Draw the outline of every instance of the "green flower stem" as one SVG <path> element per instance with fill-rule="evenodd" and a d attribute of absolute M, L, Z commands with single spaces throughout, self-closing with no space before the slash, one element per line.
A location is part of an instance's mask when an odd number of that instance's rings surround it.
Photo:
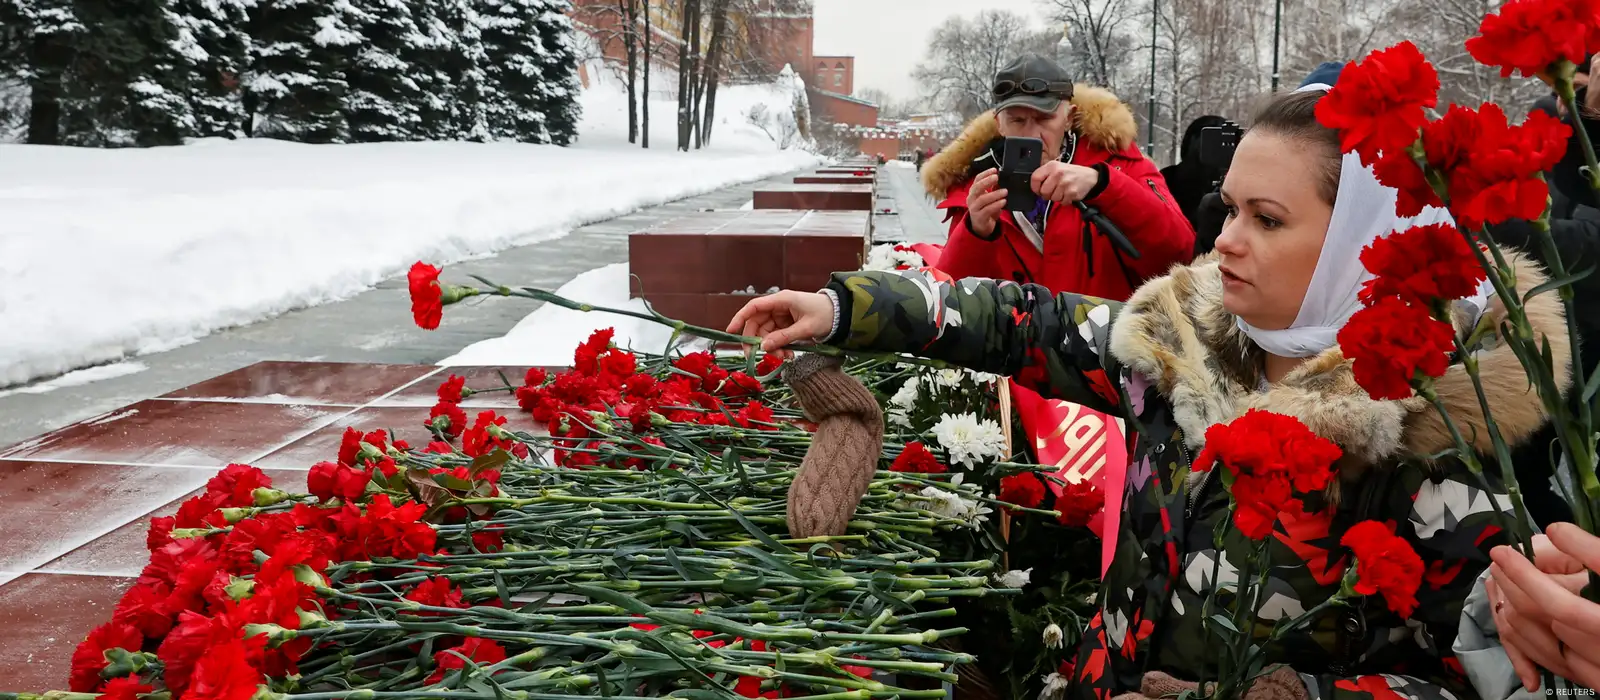
<path fill-rule="evenodd" d="M 1433 388 L 1431 384 L 1427 384 L 1419 390 L 1419 394 L 1429 401 L 1440 416 L 1457 447 L 1457 456 L 1478 480 L 1480 485 L 1491 498 L 1494 490 L 1487 480 L 1474 448 L 1464 438 L 1454 420 Z M 1490 508 L 1499 526 L 1512 537 L 1514 548 L 1525 553 L 1531 553 L 1531 547 L 1528 547 L 1522 534 L 1522 529 L 1517 527 L 1500 507 Z M 1512 480 L 1507 486 L 1514 486 L 1516 482 Z"/>

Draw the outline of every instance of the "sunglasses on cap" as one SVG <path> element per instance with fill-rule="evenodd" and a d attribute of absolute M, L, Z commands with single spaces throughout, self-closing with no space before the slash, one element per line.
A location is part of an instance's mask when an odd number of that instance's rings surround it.
<path fill-rule="evenodd" d="M 1031 78 L 1020 81 L 1004 80 L 997 81 L 993 87 L 993 98 L 998 101 L 1006 99 L 1016 94 L 1037 95 L 1043 95 L 1047 94 L 1064 97 L 1072 94 L 1074 86 L 1072 82 L 1053 82 L 1040 78 Z"/>

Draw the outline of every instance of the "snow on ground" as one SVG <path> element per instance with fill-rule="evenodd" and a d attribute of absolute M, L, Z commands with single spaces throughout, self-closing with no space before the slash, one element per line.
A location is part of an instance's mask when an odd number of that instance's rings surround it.
<path fill-rule="evenodd" d="M 314 146 L 264 140 L 207 141 L 181 147 L 106 150 L 0 144 L 0 330 L 0 388 L 168 347 L 215 330 L 354 295 L 421 259 L 442 264 L 563 235 L 575 227 L 665 202 L 814 165 L 820 160 L 809 152 L 779 149 L 774 140 L 780 114 L 796 101 L 791 86 L 733 86 L 720 90 L 713 143 L 701 152 L 675 153 L 674 101 L 653 99 L 652 150 L 643 150 L 626 143 L 626 101 L 609 83 L 584 95 L 585 116 L 578 145 L 571 148 L 517 144 L 423 143 Z"/>
<path fill-rule="evenodd" d="M 664 353 L 671 338 L 671 330 L 658 324 L 640 319 L 597 312 L 580 312 L 549 304 L 545 304 L 520 321 L 507 335 L 478 342 L 439 362 L 441 366 L 496 365 L 565 366 L 572 364 L 574 349 L 595 331 L 607 327 L 615 329 L 614 343 L 621 347 L 658 354 Z M 646 313 L 644 300 L 628 298 L 629 284 L 628 264 L 618 263 L 585 272 L 555 291 L 559 295 L 581 303 Z"/>
<path fill-rule="evenodd" d="M 92 367 L 66 373 L 53 379 L 8 390 L 0 390 L 0 398 L 16 394 L 39 394 L 52 392 L 58 389 L 79 386 L 107 379 L 135 374 L 145 371 L 148 367 L 142 363 L 130 361 Z"/>

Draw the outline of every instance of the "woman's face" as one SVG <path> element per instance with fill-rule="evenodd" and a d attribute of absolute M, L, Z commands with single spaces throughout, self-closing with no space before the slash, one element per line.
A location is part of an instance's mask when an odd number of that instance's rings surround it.
<path fill-rule="evenodd" d="M 1240 142 L 1220 192 L 1230 214 L 1214 249 L 1219 253 L 1223 276 L 1223 302 L 1225 310 L 1264 330 L 1280 330 L 1290 327 L 1298 314 L 1319 257 L 1332 214 L 1332 205 L 1321 197 L 1319 179 L 1329 156 L 1322 147 L 1272 133 L 1251 131 Z"/>
<path fill-rule="evenodd" d="M 1007 137 L 1034 138 L 1041 140 L 1044 145 L 1044 161 L 1053 160 L 1060 151 L 1070 120 L 1073 107 L 1070 102 L 1064 102 L 1054 113 L 1042 112 L 1031 108 L 1018 106 L 1006 109 L 997 115 L 1000 136 Z"/>

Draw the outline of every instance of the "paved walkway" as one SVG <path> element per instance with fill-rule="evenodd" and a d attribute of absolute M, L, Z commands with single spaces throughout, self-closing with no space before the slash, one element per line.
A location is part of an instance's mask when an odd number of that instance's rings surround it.
<path fill-rule="evenodd" d="M 287 313 L 264 321 L 216 332 L 194 343 L 162 353 L 132 358 L 149 368 L 138 373 L 44 393 L 0 395 L 0 447 L 142 400 L 160 395 L 263 360 L 432 364 L 475 342 L 503 335 L 538 305 L 527 300 L 495 300 L 452 307 L 437 332 L 419 330 L 410 320 L 408 288 L 403 275 L 347 300 Z M 491 257 L 451 264 L 450 275 L 476 274 L 504 283 L 556 289 L 582 272 L 627 260 L 627 234 L 686 211 L 742 208 L 759 185 L 792 183 L 793 173 L 693 197 L 577 229 L 565 237 L 506 250 Z"/>
<path fill-rule="evenodd" d="M 877 237 L 884 240 L 894 239 L 917 243 L 945 243 L 949 227 L 944 223 L 944 213 L 934 207 L 935 202 L 925 194 L 918 172 L 913 168 L 888 165 L 881 169 L 878 218 L 875 224 L 880 232 Z M 883 212 L 888 207 L 892 212 L 886 216 Z"/>

